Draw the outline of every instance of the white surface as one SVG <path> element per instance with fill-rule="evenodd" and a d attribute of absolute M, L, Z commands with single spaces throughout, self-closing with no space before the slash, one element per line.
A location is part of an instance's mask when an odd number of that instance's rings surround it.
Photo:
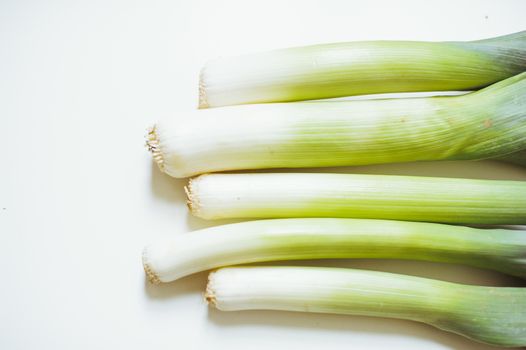
<path fill-rule="evenodd" d="M 290 349 L 294 348 L 371 349 L 491 349 L 459 337 L 416 323 L 374 318 L 268 312 L 223 313 L 207 308 L 201 297 L 207 274 L 201 273 L 168 285 L 150 287 L 145 282 L 140 260 L 142 246 L 150 241 L 213 224 L 190 217 L 184 203 L 182 181 L 169 178 L 156 170 L 142 144 L 146 127 L 158 118 L 185 118 L 185 112 L 197 105 L 197 82 L 199 67 L 207 60 L 216 56 L 313 43 L 373 39 L 465 40 L 482 38 L 524 30 L 525 1 L 257 1 L 4 1 L 0 2 L 0 148 L 2 171 L 0 186 L 0 263 L 3 282 L 0 292 L 0 349 L 145 349 Z M 412 262 L 323 262 L 327 265 L 364 267 L 469 283 L 517 285 L 517 280 L 477 269 Z M 454 163 L 361 167 L 355 171 L 363 172 L 515 179 L 526 179 L 526 171 L 509 165 L 486 162 L 466 164 Z"/>

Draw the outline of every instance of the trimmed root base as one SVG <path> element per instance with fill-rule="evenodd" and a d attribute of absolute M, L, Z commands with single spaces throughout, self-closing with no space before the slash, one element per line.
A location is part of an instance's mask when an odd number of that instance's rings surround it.
<path fill-rule="evenodd" d="M 149 263 L 148 251 L 148 247 L 147 247 L 143 250 L 142 259 L 143 267 L 149 282 L 153 284 L 159 284 L 162 282 L 161 281 L 158 275 L 154 272 Z"/>
<path fill-rule="evenodd" d="M 161 150 L 160 143 L 157 133 L 157 124 L 149 128 L 146 137 L 146 146 L 149 152 L 151 153 L 154 160 L 159 167 L 161 171 L 164 171 L 164 158 Z"/>

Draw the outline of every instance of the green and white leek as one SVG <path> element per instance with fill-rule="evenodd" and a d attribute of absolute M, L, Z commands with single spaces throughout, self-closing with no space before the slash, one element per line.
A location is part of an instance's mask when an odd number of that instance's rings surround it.
<path fill-rule="evenodd" d="M 204 219 L 241 218 L 331 217 L 344 217 L 474 224 L 526 224 L 526 181 L 482 180 L 407 176 L 309 173 L 249 173 L 247 174 L 207 174 L 191 179 L 187 187 L 188 203 L 193 214 Z"/>
<path fill-rule="evenodd" d="M 178 235 L 148 246 L 144 249 L 143 256 L 144 268 L 151 282 L 170 282 L 190 274 L 223 266 L 259 262 L 286 260 L 341 258 L 382 258 L 420 260 L 462 264 L 494 270 L 526 279 L 526 231 L 499 229 L 480 229 L 439 224 L 381 220 L 309 218 L 307 219 L 283 219 L 252 221 L 213 227 Z"/>
<path fill-rule="evenodd" d="M 493 85 L 480 91 L 461 96 L 357 101 L 308 102 L 250 105 L 190 111 L 184 120 L 157 124 L 148 135 L 147 144 L 160 168 L 168 174 L 177 177 L 185 177 L 208 172 L 245 169 L 314 167 L 356 165 L 396 162 L 435 160 L 482 159 L 503 156 L 526 149 L 526 72 Z"/>
<path fill-rule="evenodd" d="M 526 31 L 514 34 L 490 39 L 467 42 L 378 41 L 339 43 L 291 48 L 237 57 L 219 58 L 208 63 L 202 70 L 200 77 L 200 99 L 199 104 L 201 108 L 254 103 L 282 102 L 390 92 L 440 91 L 451 90 L 475 90 L 526 70 Z"/>
<path fill-rule="evenodd" d="M 234 267 L 221 269 L 210 274 L 205 298 L 219 310 L 229 311 L 263 309 L 314 312 L 372 316 L 397 318 L 427 323 L 441 329 L 459 334 L 477 341 L 499 346 L 512 347 L 526 346 L 526 288 L 472 286 L 416 277 L 380 272 L 335 268 L 295 267 Z"/>

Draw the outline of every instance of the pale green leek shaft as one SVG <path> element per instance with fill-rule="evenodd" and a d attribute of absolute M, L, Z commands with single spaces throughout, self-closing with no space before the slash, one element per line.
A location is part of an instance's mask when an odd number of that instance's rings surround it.
<path fill-rule="evenodd" d="M 343 217 L 474 224 L 526 224 L 526 181 L 483 180 L 409 176 L 314 173 L 248 173 L 246 174 L 207 174 L 191 179 L 187 188 L 189 206 L 193 214 L 204 219 L 239 218 L 333 217 Z"/>
<path fill-rule="evenodd" d="M 220 269 L 210 274 L 206 295 L 206 299 L 218 309 L 228 311 L 262 309 L 329 313 L 397 318 L 427 323 L 441 329 L 462 335 L 477 341 L 499 346 L 512 347 L 526 346 L 526 288 L 472 286 L 402 275 L 381 272 L 334 268 L 296 267 L 233 267 Z"/>
<path fill-rule="evenodd" d="M 482 229 L 438 224 L 380 220 L 322 218 L 309 218 L 305 219 L 283 219 L 251 221 L 214 227 L 176 235 L 148 246 L 144 249 L 143 260 L 145 270 L 151 282 L 169 282 L 193 273 L 224 266 L 258 262 L 287 260 L 342 258 L 381 258 L 419 260 L 462 264 L 494 270 L 520 277 L 526 278 L 526 231 L 499 229 Z"/>
<path fill-rule="evenodd" d="M 291 48 L 237 57 L 220 58 L 210 62 L 203 68 L 200 78 L 200 108 L 253 103 L 282 102 L 377 93 L 452 90 L 475 90 L 526 70 L 526 31 L 490 39 L 466 42 L 375 41 L 340 43 Z"/>
<path fill-rule="evenodd" d="M 209 109 L 188 112 L 184 121 L 171 121 L 157 124 L 148 135 L 148 146 L 161 169 L 170 175 L 177 177 L 185 177 L 208 172 L 249 169 L 339 166 L 434 160 L 473 160 L 500 157 L 526 149 L 526 72 L 476 92 L 461 96 L 361 101 L 307 102 L 250 105 Z"/>

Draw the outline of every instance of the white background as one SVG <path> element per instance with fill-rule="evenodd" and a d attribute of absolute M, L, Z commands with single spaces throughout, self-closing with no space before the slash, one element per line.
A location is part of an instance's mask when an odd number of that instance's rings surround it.
<path fill-rule="evenodd" d="M 0 349 L 228 349 L 365 349 L 491 349 L 418 323 L 376 318 L 272 312 L 222 313 L 207 307 L 201 298 L 207 274 L 201 273 L 167 285 L 153 286 L 146 284 L 140 260 L 142 246 L 151 241 L 211 225 L 187 214 L 182 187 L 185 181 L 169 178 L 158 171 L 144 148 L 143 136 L 148 125 L 160 118 L 185 119 L 185 112 L 196 107 L 199 68 L 210 58 L 282 47 L 328 42 L 377 39 L 460 40 L 477 39 L 524 30 L 525 1 L 88 1 L 87 1 L 0 1 L 0 179 L 0 270 L 3 280 L 0 290 Z M 319 264 L 370 268 L 475 284 L 520 285 L 519 280 L 472 268 L 413 262 L 368 261 L 332 262 Z M 512 179 L 526 179 L 526 170 L 496 162 L 448 163 L 359 167 L 356 172 Z"/>

